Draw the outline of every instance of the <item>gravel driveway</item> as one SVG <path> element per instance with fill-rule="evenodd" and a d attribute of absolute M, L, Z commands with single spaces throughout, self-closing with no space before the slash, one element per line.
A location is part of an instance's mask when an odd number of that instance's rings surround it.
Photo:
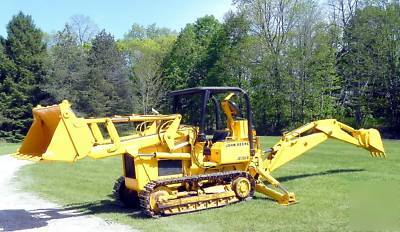
<path fill-rule="evenodd" d="M 19 168 L 30 162 L 18 160 L 8 155 L 2 155 L 0 158 L 0 231 L 61 231 L 91 231 L 95 232 L 110 231 L 133 231 L 127 226 L 113 223 L 91 215 L 79 215 L 79 212 L 64 209 L 56 204 L 49 202 L 18 190 L 15 184 L 13 184 L 12 179 Z"/>

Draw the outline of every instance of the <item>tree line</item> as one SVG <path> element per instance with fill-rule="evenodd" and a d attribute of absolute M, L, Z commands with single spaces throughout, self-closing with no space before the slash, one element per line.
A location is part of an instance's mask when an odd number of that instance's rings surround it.
<path fill-rule="evenodd" d="M 0 139 L 17 142 L 22 139 L 32 121 L 31 108 L 38 104 L 55 104 L 67 98 L 78 115 L 87 117 L 134 113 L 151 113 L 152 108 L 161 109 L 165 107 L 164 99 L 167 91 L 198 86 L 239 86 L 251 95 L 255 126 L 259 134 L 276 135 L 310 121 L 325 118 L 336 118 L 356 127 L 379 127 L 386 137 L 398 137 L 400 129 L 400 8 L 399 2 L 347 0 L 330 0 L 325 6 L 314 0 L 233 0 L 234 11 L 227 12 L 222 23 L 212 16 L 204 16 L 185 26 L 179 33 L 153 24 L 146 27 L 135 23 L 122 39 L 116 40 L 111 34 L 99 29 L 88 17 L 75 16 L 59 31 L 53 34 L 45 34 L 34 23 L 32 17 L 21 12 L 13 17 L 7 25 L 7 38 L 0 38 Z"/>

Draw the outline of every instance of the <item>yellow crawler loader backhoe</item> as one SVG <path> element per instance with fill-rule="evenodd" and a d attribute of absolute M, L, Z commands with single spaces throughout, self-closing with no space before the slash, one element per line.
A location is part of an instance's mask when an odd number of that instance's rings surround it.
<path fill-rule="evenodd" d="M 60 104 L 46 107 L 38 106 L 33 109 L 34 121 L 20 148 L 15 155 L 18 158 L 39 161 L 58 161 L 75 162 L 87 156 L 96 159 L 120 155 L 123 161 L 123 176 L 116 181 L 114 188 L 114 197 L 127 206 L 138 206 L 145 215 L 152 217 L 177 214 L 222 206 L 252 198 L 255 190 L 275 200 L 280 204 L 285 205 L 296 203 L 295 195 L 282 186 L 271 174 L 274 170 L 328 139 L 333 138 L 341 140 L 368 150 L 373 157 L 384 157 L 385 153 L 379 132 L 374 129 L 354 129 L 333 119 L 329 119 L 312 122 L 283 135 L 279 142 L 267 151 L 263 151 L 253 126 L 249 97 L 246 92 L 239 88 L 229 87 L 201 87 L 175 91 L 170 94 L 173 114 L 164 115 L 156 113 L 152 115 L 132 115 L 101 118 L 80 118 L 75 115 L 67 101 Z M 132 128 L 127 131 L 120 124 L 130 125 Z"/>

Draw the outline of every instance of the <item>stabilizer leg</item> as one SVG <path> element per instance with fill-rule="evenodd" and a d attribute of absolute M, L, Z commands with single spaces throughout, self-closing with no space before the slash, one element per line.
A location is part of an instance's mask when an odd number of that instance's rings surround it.
<path fill-rule="evenodd" d="M 282 186 L 282 184 L 273 177 L 267 172 L 262 169 L 258 168 L 254 168 L 255 172 L 260 175 L 260 177 L 256 184 L 256 191 L 265 195 L 277 201 L 278 204 L 283 205 L 289 205 L 297 203 L 294 192 L 289 192 L 286 188 Z M 264 180 L 270 183 L 274 188 L 269 187 L 262 182 Z"/>
<path fill-rule="evenodd" d="M 286 192 L 282 193 L 275 190 L 269 187 L 262 183 L 257 183 L 256 186 L 256 191 L 265 195 L 275 200 L 278 204 L 286 206 L 289 205 L 297 203 L 297 202 L 295 198 L 295 194 L 291 192 Z"/>

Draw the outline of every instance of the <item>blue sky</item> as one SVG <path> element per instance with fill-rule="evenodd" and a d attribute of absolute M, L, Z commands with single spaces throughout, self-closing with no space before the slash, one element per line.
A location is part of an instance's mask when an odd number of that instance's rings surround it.
<path fill-rule="evenodd" d="M 20 11 L 32 15 L 36 25 L 44 31 L 50 33 L 62 29 L 65 23 L 68 22 L 71 16 L 79 14 L 88 16 L 98 25 L 100 29 L 105 29 L 117 38 L 122 38 L 124 33 L 126 33 L 134 22 L 144 25 L 155 23 L 159 26 L 168 27 L 178 31 L 188 23 L 192 23 L 199 17 L 206 15 L 212 15 L 221 20 L 225 12 L 233 8 L 231 4 L 231 0 L 143 0 L 104 0 L 102 1 L 88 0 L 6 0 L 1 2 L 0 11 L 0 35 L 6 37 L 6 24 L 10 21 L 11 17 Z"/>

